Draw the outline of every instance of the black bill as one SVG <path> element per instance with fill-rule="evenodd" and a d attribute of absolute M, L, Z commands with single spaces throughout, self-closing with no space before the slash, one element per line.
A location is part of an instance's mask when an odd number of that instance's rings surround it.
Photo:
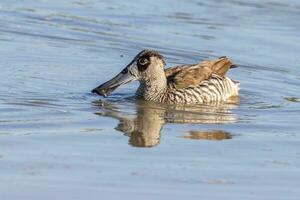
<path fill-rule="evenodd" d="M 105 97 L 107 96 L 118 87 L 123 84 L 125 84 L 135 79 L 129 72 L 128 74 L 128 70 L 124 71 L 124 70 L 116 76 L 110 80 L 97 87 L 92 90 L 92 93 L 97 93 L 95 94 L 101 95 Z M 127 73 L 124 73 L 125 72 Z"/>

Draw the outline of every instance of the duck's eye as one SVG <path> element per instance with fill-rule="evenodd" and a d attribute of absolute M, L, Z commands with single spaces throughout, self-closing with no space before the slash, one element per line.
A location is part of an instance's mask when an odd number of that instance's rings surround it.
<path fill-rule="evenodd" d="M 137 62 L 138 70 L 141 72 L 145 71 L 148 67 L 150 63 L 149 58 L 147 57 L 143 57 L 139 58 Z"/>
<path fill-rule="evenodd" d="M 146 58 L 140 58 L 138 61 L 140 65 L 145 65 L 150 61 Z"/>

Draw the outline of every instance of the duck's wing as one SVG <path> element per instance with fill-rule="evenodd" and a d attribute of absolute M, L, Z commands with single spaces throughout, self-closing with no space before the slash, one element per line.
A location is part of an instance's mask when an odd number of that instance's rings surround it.
<path fill-rule="evenodd" d="M 212 74 L 216 74 L 222 77 L 224 77 L 227 71 L 234 66 L 228 58 L 224 57 L 220 57 L 220 58 L 215 60 L 209 61 L 204 61 L 198 64 L 190 65 L 182 65 L 169 68 L 166 69 L 165 72 L 167 80 L 169 86 L 172 86 L 178 89 L 196 86 L 200 84 L 201 81 L 206 80 L 210 78 Z"/>

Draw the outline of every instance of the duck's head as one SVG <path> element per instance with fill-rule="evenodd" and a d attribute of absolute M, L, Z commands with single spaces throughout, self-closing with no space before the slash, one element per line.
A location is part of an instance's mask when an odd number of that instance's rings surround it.
<path fill-rule="evenodd" d="M 146 49 L 137 54 L 133 60 L 117 75 L 113 78 L 92 90 L 92 92 L 103 96 L 107 96 L 120 85 L 128 83 L 134 80 L 137 80 L 141 82 L 154 81 L 158 78 L 155 78 L 162 75 L 164 76 L 164 68 L 165 62 L 163 56 L 158 53 L 157 51 L 151 50 Z"/>

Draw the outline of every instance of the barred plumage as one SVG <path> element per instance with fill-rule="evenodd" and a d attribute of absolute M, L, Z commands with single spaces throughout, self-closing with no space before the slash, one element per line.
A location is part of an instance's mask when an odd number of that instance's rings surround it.
<path fill-rule="evenodd" d="M 162 102 L 176 103 L 185 104 L 203 103 L 218 102 L 225 101 L 232 96 L 238 96 L 238 85 L 234 83 L 231 79 L 227 77 L 223 78 L 215 74 L 213 74 L 211 78 L 207 80 L 202 81 L 199 85 L 194 87 L 190 87 L 184 90 L 180 89 L 176 90 L 175 88 L 171 88 L 164 93 L 162 98 L 157 101 Z M 184 98 L 181 97 L 184 96 Z"/>

